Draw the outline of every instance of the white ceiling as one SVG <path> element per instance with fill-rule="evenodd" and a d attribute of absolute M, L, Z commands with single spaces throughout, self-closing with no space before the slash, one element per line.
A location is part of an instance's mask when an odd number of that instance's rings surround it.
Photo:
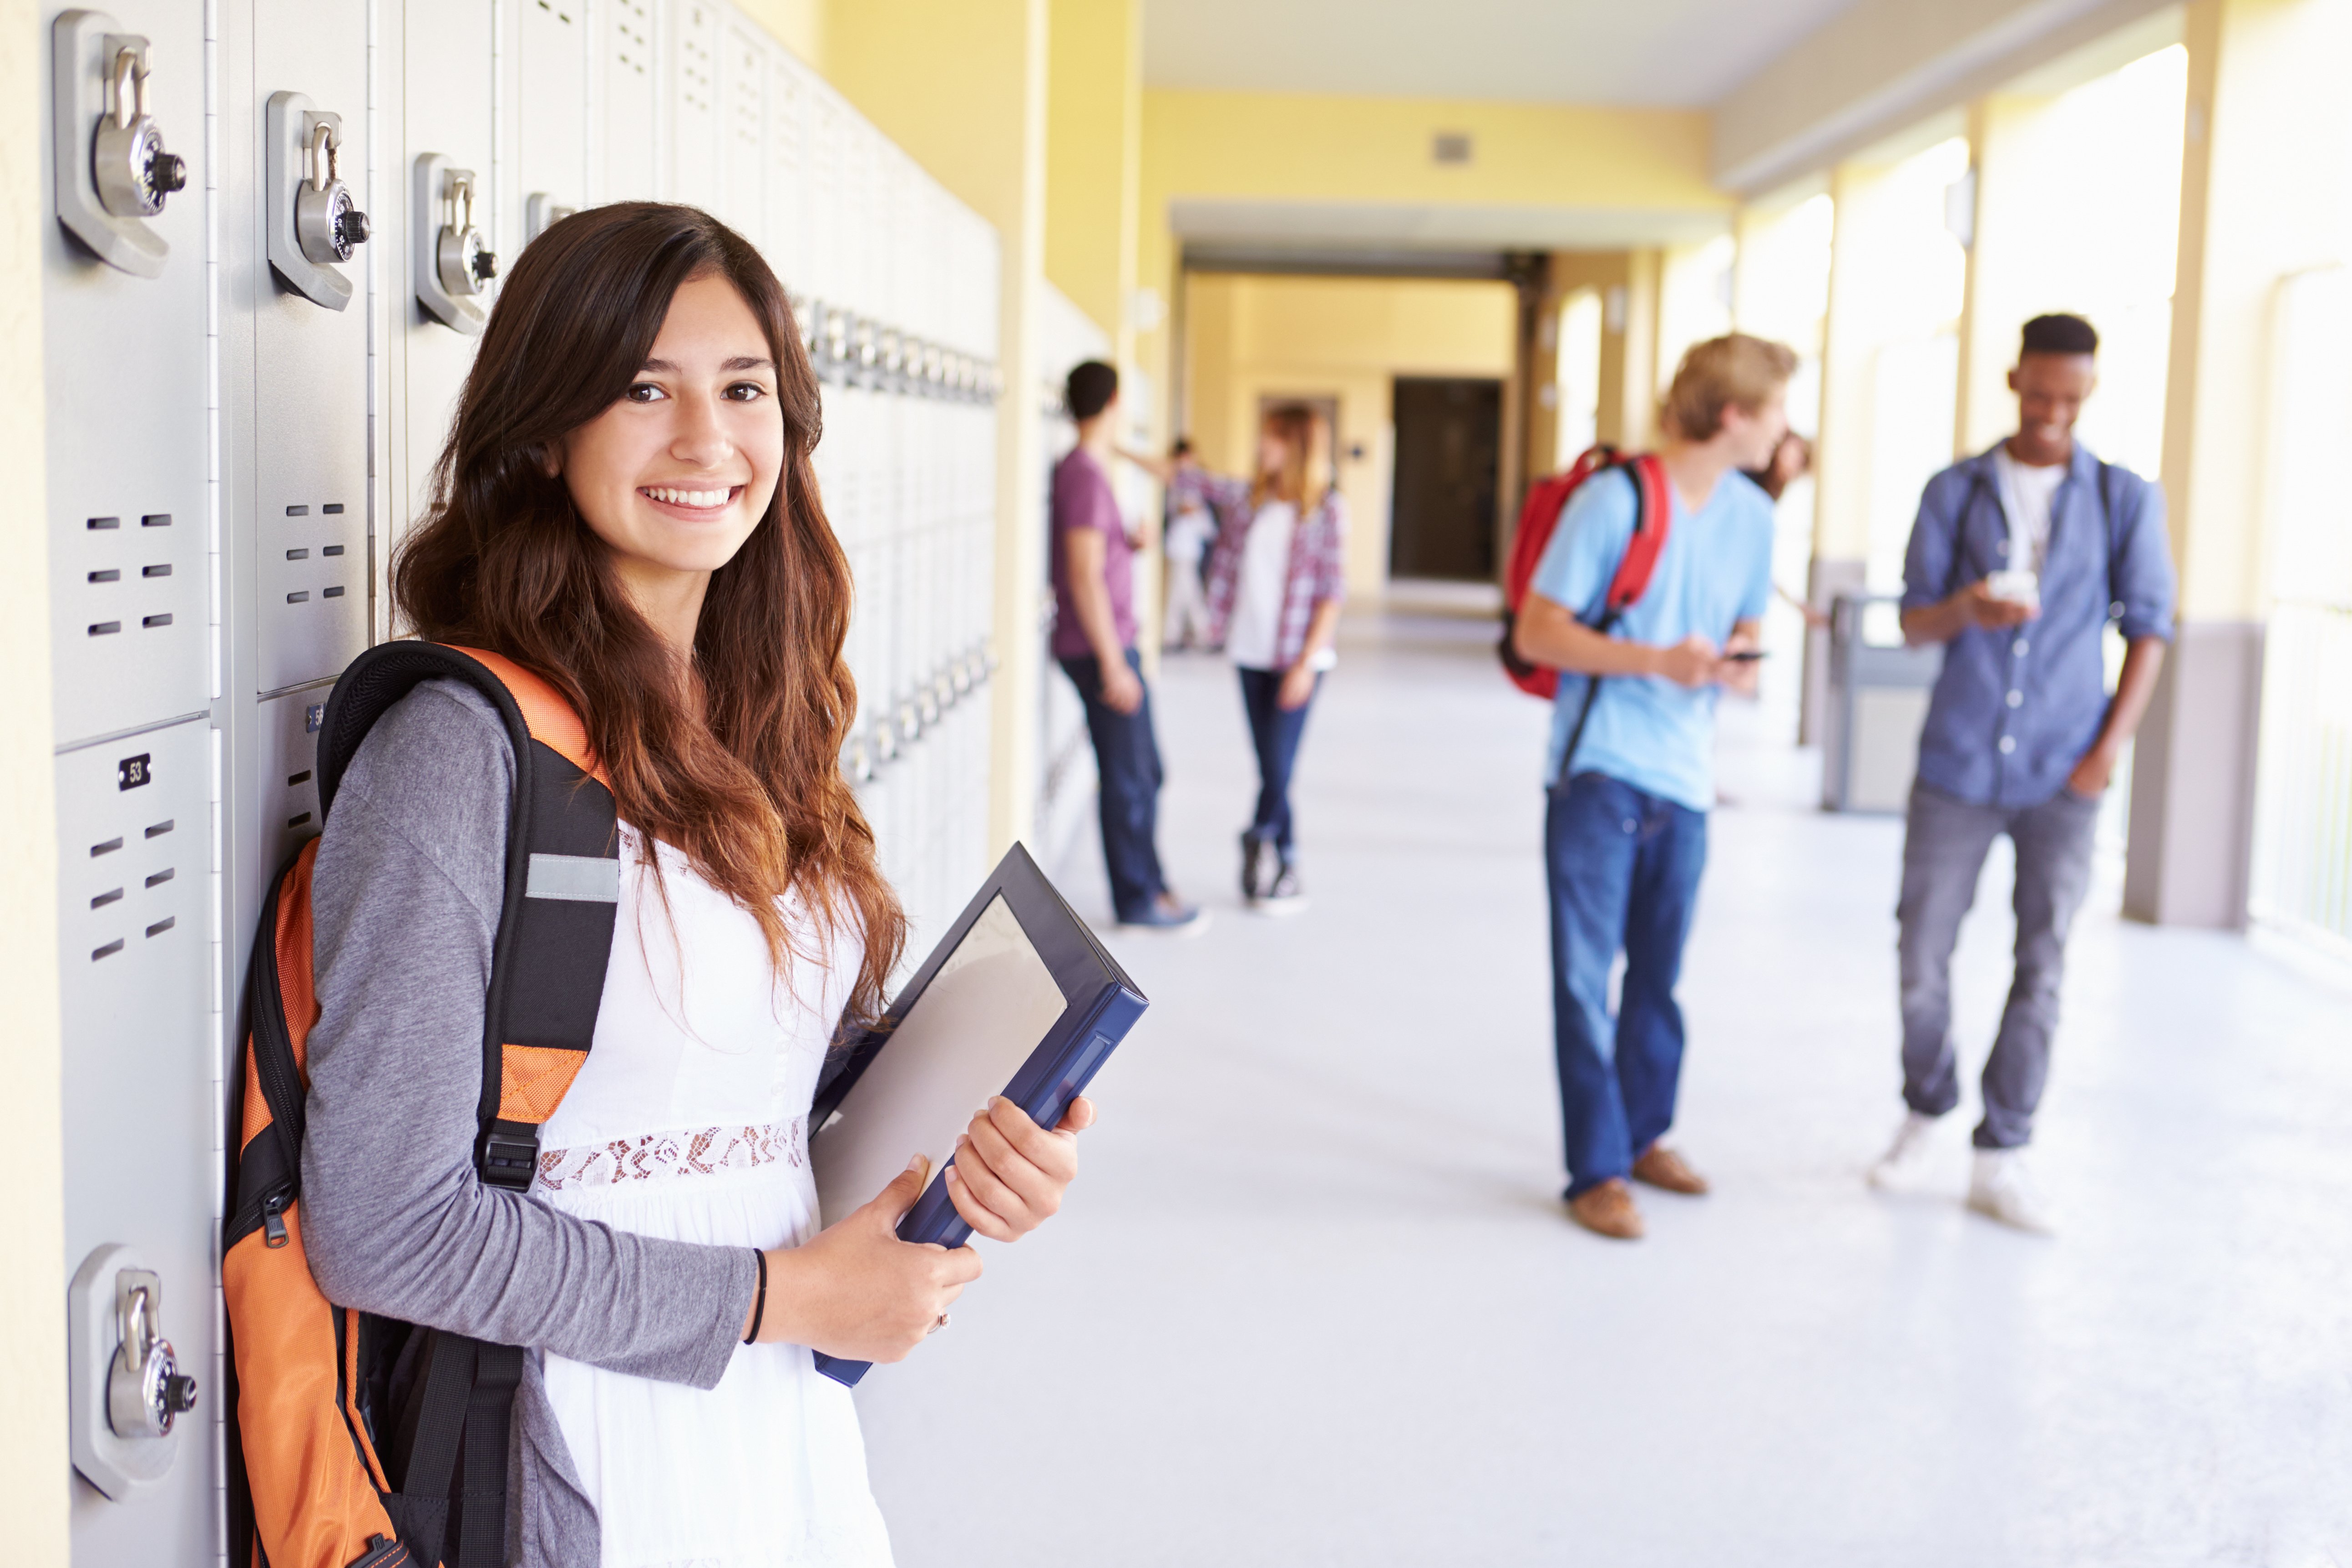
<path fill-rule="evenodd" d="M 1694 108 L 1708 104 L 1851 5 L 1855 0 L 1145 0 L 1143 71 L 1148 86 L 1181 89 L 1307 92 Z"/>

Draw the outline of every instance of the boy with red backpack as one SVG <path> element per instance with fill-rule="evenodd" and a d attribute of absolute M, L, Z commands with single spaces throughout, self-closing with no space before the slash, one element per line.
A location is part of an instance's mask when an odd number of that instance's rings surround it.
<path fill-rule="evenodd" d="M 1706 815 L 1714 801 L 1713 720 L 1719 689 L 1753 695 L 1759 626 L 1771 595 L 1772 503 L 1739 471 L 1767 463 L 1786 429 L 1785 388 L 1796 359 L 1785 346 L 1735 333 L 1694 346 L 1681 361 L 1663 409 L 1666 437 L 1655 456 L 1601 461 L 1574 486 L 1541 552 L 1515 551 L 1507 654 L 1537 669 L 1513 673 L 1528 689 L 1557 670 L 1546 830 L 1556 1037 L 1571 1217 L 1601 1236 L 1633 1240 L 1643 1233 L 1627 1178 L 1681 1194 L 1704 1194 L 1707 1184 L 1660 1140 L 1672 1125 L 1685 1035 L 1675 990 L 1706 853 Z M 1609 975 L 1621 951 L 1627 961 L 1617 1015 L 1609 1012 Z M 1521 554 L 1536 557 L 1523 582 Z"/>

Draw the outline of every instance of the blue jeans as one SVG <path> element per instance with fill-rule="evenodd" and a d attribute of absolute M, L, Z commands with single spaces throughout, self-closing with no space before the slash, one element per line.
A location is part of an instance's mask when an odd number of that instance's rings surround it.
<path fill-rule="evenodd" d="M 1156 804 L 1164 775 L 1153 730 L 1149 686 L 1145 686 L 1141 703 L 1133 713 L 1120 713 L 1103 701 L 1100 661 L 1091 655 L 1059 660 L 1084 701 L 1088 729 L 1097 763 L 1100 827 L 1115 914 L 1121 921 L 1142 918 L 1166 887 L 1156 848 Z M 1141 682 L 1139 655 L 1130 647 L 1124 659 Z"/>
<path fill-rule="evenodd" d="M 1547 879 L 1550 898 L 1555 1028 L 1570 1197 L 1628 1173 L 1635 1157 L 1665 1132 L 1673 1122 L 1685 1033 L 1675 990 L 1706 857 L 1706 816 L 1597 773 L 1585 771 L 1553 787 L 1545 819 Z M 1611 970 L 1621 949 L 1628 961 L 1618 1015 L 1611 1018 L 1608 994 Z"/>
<path fill-rule="evenodd" d="M 1261 786 L 1248 837 L 1275 845 L 1283 861 L 1289 860 L 1293 843 L 1293 820 L 1288 791 L 1297 755 L 1315 692 L 1298 709 L 1284 710 L 1277 702 L 1284 672 L 1238 667 L 1244 707 L 1261 775 Z M 1318 693 L 1321 678 L 1319 674 L 1315 686 Z"/>

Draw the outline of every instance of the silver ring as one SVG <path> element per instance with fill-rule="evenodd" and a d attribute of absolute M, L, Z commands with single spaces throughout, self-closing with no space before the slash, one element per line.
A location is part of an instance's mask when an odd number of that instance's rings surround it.
<path fill-rule="evenodd" d="M 932 1325 L 927 1331 L 927 1337 L 949 1326 L 950 1321 L 950 1314 L 943 1312 Z"/>

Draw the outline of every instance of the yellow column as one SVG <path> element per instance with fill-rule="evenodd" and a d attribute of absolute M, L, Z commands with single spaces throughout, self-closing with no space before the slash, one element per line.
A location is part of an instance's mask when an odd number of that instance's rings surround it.
<path fill-rule="evenodd" d="M 2018 254 L 2028 249 L 2042 216 L 2037 206 L 2052 195 L 2056 171 L 2036 167 L 2054 152 L 2043 132 L 2046 99 L 2003 96 L 1983 99 L 1969 108 L 1968 128 L 1975 187 L 1965 299 L 1959 330 L 1959 381 L 1956 403 L 1955 455 L 1979 452 L 2014 431 L 2018 408 L 2005 377 L 2016 362 L 2019 331 L 2038 305 L 2028 262 Z"/>
<path fill-rule="evenodd" d="M 12 1110 L 11 1201 L 0 1207 L 0 1254 L 11 1258 L 9 1289 L 0 1295 L 0 1504 L 9 1562 L 31 1568 L 64 1568 L 68 1557 L 65 1295 L 56 858 L 41 322 L 43 247 L 54 224 L 44 199 L 42 172 L 49 32 L 32 0 L 0 0 L 0 358 L 17 371 L 0 386 L 0 468 L 10 475 L 0 520 L 0 812 L 14 828 L 0 844 L 0 987 L 9 998 L 7 1028 L 0 1033 L 0 1097 Z"/>
<path fill-rule="evenodd" d="M 994 645 L 1001 665 L 992 681 L 992 756 L 990 825 L 992 856 L 1030 832 L 1037 792 L 1037 701 L 1044 651 L 1040 634 L 1045 531 L 1038 512 L 1043 460 L 1034 326 L 1045 258 L 1048 43 L 1047 0 L 843 0 L 827 10 L 823 34 L 826 75 L 877 126 L 996 227 L 1002 247 L 1000 359 L 1005 391 L 999 406 Z"/>
<path fill-rule="evenodd" d="M 2308 267 L 2352 260 L 2352 140 L 2338 78 L 2341 60 L 2352 57 L 2352 10 L 2332 0 L 2191 0 L 2185 26 L 2189 62 L 2179 250 L 2162 470 L 2182 589 L 2179 635 L 2136 752 L 2125 900 L 2128 914 L 2156 922 L 2231 927 L 2245 918 L 2265 594 L 2261 498 L 2273 304 L 2281 279 Z"/>
<path fill-rule="evenodd" d="M 1045 275 L 1111 337 L 1113 362 L 1121 374 L 1125 441 L 1148 449 L 1162 443 L 1161 385 L 1144 374 L 1137 360 L 1133 303 L 1137 283 L 1142 112 L 1140 0 L 1050 0 Z M 1151 542 L 1137 558 L 1133 590 L 1139 644 L 1149 670 L 1156 670 L 1161 616 L 1161 559 L 1157 547 L 1158 496 L 1153 488 L 1139 521 Z"/>

